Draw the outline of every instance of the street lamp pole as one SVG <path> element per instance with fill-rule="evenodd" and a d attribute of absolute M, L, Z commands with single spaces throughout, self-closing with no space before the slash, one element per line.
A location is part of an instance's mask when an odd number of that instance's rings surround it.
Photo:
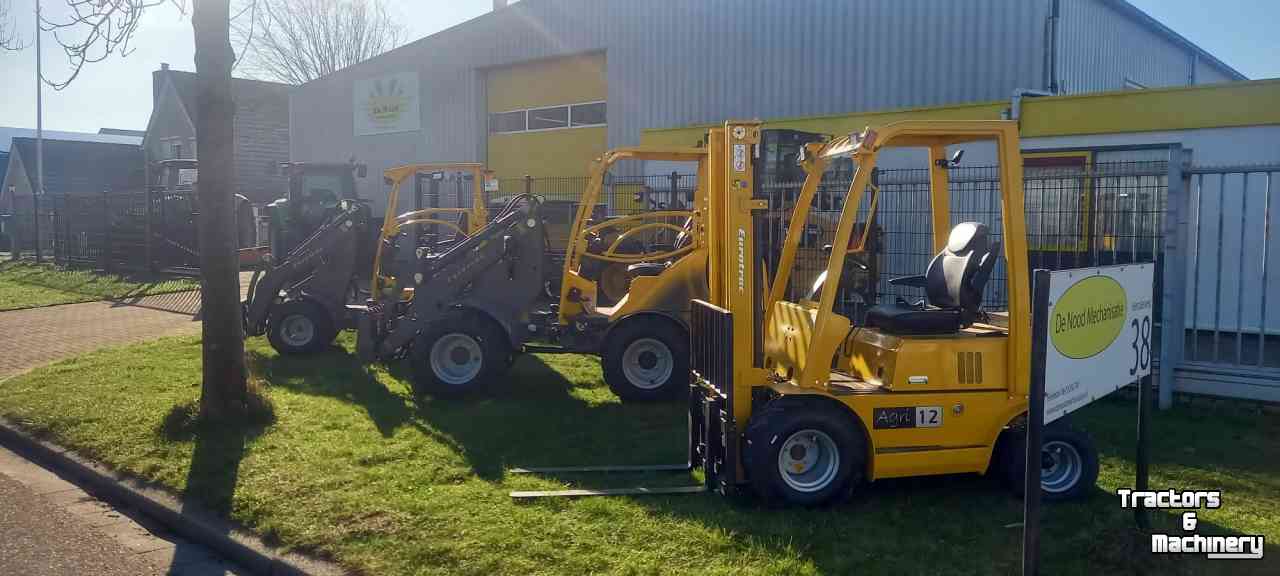
<path fill-rule="evenodd" d="M 33 191 L 33 208 L 35 257 L 38 264 L 42 261 L 40 226 L 40 197 L 44 194 L 43 177 L 43 141 L 42 118 L 42 86 L 43 82 L 41 56 L 41 5 L 40 0 L 36 0 L 36 25 L 35 36 L 36 50 L 37 102 L 36 187 Z"/>

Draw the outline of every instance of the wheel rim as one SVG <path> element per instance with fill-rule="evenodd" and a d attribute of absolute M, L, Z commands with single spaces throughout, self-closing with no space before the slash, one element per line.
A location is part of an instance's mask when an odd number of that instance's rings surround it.
<path fill-rule="evenodd" d="M 1083 473 L 1083 459 L 1076 447 L 1069 443 L 1059 440 L 1045 442 L 1042 448 L 1041 457 L 1041 482 L 1043 491 L 1051 493 L 1060 493 L 1068 491 L 1077 484 Z"/>
<path fill-rule="evenodd" d="M 310 318 L 302 314 L 291 314 L 282 318 L 279 332 L 282 340 L 291 347 L 302 347 L 307 345 L 315 338 L 315 324 Z"/>
<path fill-rule="evenodd" d="M 483 363 L 483 355 L 479 343 L 470 335 L 459 333 L 449 333 L 441 337 L 432 345 L 429 356 L 432 371 L 439 380 L 451 385 L 460 385 L 468 383 L 479 374 Z"/>
<path fill-rule="evenodd" d="M 630 384 L 635 387 L 646 390 L 651 390 L 659 388 L 665 384 L 672 374 L 674 367 L 674 361 L 671 350 L 661 341 L 650 338 L 639 338 L 629 344 L 622 357 L 622 368 L 625 376 Z"/>
<path fill-rule="evenodd" d="M 779 452 L 777 465 L 781 478 L 788 487 L 798 492 L 811 493 L 825 489 L 832 483 L 838 474 L 840 463 L 840 453 L 834 440 L 827 434 L 819 430 L 805 429 L 794 433 L 783 443 Z"/>

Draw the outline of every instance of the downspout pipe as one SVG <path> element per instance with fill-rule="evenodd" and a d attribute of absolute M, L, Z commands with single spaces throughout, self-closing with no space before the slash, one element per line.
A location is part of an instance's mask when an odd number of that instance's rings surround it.
<path fill-rule="evenodd" d="M 1012 96 L 1009 118 L 1020 123 L 1022 104 L 1024 99 L 1028 97 L 1041 97 L 1054 95 L 1053 93 L 1044 90 L 1028 89 L 1019 88 L 1014 90 Z"/>
<path fill-rule="evenodd" d="M 1046 20 L 1045 31 L 1045 42 L 1044 51 L 1045 57 L 1044 68 L 1045 72 L 1044 89 L 1051 93 L 1055 94 L 1060 91 L 1057 66 L 1058 60 L 1060 9 L 1060 0 L 1049 0 L 1049 14 Z"/>

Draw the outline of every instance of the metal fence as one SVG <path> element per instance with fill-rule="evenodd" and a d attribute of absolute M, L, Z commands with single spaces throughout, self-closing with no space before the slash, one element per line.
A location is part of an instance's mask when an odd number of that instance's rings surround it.
<path fill-rule="evenodd" d="M 1280 302 L 1275 258 L 1280 246 L 1275 230 L 1277 200 L 1274 184 L 1279 180 L 1280 166 L 1270 166 L 1198 167 L 1187 170 L 1189 225 L 1186 231 L 1186 282 L 1178 287 L 1185 296 L 1185 333 L 1180 356 L 1188 373 L 1188 385 L 1200 390 L 1206 377 L 1213 375 L 1228 380 L 1243 393 L 1280 401 L 1280 317 L 1280 313 L 1267 310 Z"/>
<path fill-rule="evenodd" d="M 1025 167 L 1024 182 L 1029 267 L 1056 269 L 1137 262 L 1156 262 L 1159 272 L 1168 168 L 1167 161 L 1101 163 L 1077 167 Z M 923 289 L 889 285 L 891 278 L 923 274 L 933 256 L 928 169 L 893 169 L 876 171 L 870 189 L 864 193 L 855 236 L 870 225 L 864 259 L 842 280 L 838 300 L 856 321 L 866 305 L 903 299 L 914 302 L 924 297 Z M 851 181 L 847 172 L 826 176 L 813 203 L 788 290 L 790 299 L 807 298 L 827 262 L 825 247 L 833 241 L 840 208 Z M 993 242 L 1003 240 L 998 168 L 994 166 L 954 167 L 950 172 L 951 225 L 973 220 L 988 225 Z M 770 238 L 781 239 L 802 181 L 766 181 L 763 185 L 779 218 L 770 219 Z M 1007 305 L 1006 266 L 999 260 L 985 291 L 984 305 L 997 310 Z M 873 198 L 876 203 L 873 219 L 866 222 Z"/>
<path fill-rule="evenodd" d="M 97 194 L 45 194 L 36 201 L 32 196 L 15 197 L 15 210 L 6 223 L 16 257 L 35 257 L 37 228 L 40 239 L 40 257 L 65 266 L 113 271 L 148 271 L 164 269 L 193 269 L 198 267 L 198 195 L 189 188 L 178 189 L 154 188 L 145 192 L 104 192 Z"/>

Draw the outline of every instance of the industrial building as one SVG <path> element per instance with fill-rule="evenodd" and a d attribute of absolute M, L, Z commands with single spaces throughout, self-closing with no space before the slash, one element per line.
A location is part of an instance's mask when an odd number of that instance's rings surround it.
<path fill-rule="evenodd" d="M 1017 90 L 1065 94 L 1188 85 L 1244 80 L 1243 75 L 1123 0 L 988 0 L 969 2 L 942 0 L 819 0 L 801 3 L 758 0 L 524 0 L 506 7 L 498 0 L 493 11 L 298 88 L 291 93 L 290 152 L 294 161 L 343 161 L 355 155 L 376 174 L 386 167 L 414 161 L 484 161 L 502 177 L 583 176 L 591 159 L 607 148 L 640 143 L 641 131 L 742 118 L 785 118 L 1011 99 Z M 385 193 L 375 178 L 364 184 L 377 203 Z"/>

